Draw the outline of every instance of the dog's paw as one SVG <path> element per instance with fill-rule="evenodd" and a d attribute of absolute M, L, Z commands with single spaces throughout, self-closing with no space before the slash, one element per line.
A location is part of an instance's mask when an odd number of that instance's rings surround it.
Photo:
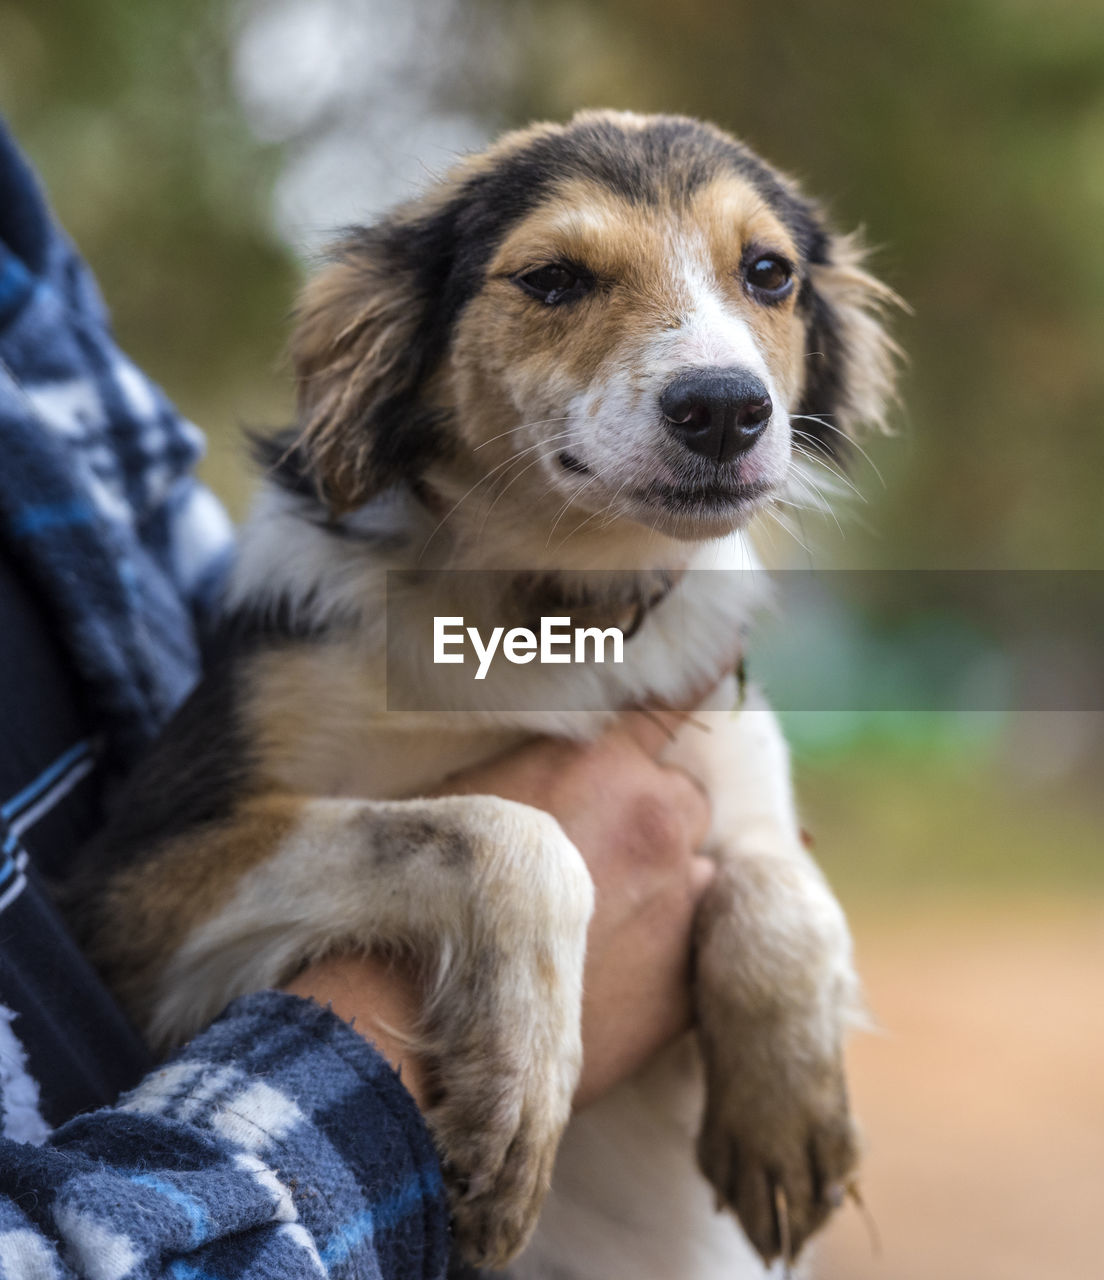
<path fill-rule="evenodd" d="M 468 1106 L 442 1107 L 429 1117 L 442 1152 L 450 1195 L 454 1235 L 462 1256 L 474 1267 L 495 1269 L 505 1267 L 525 1245 L 536 1223 L 549 1184 L 559 1140 L 570 1111 L 570 1096 L 565 1105 L 549 1106 L 548 1089 L 532 1089 L 512 1121 L 499 1116 L 477 1130 Z"/>
<path fill-rule="evenodd" d="M 439 1100 L 426 1113 L 441 1152 L 451 1201 L 455 1237 L 465 1259 L 476 1267 L 502 1268 L 522 1249 L 533 1229 L 549 1186 L 558 1143 L 568 1120 L 581 1062 L 581 1046 L 575 1002 L 563 1001 L 560 1010 L 550 1009 L 548 993 L 543 1000 L 527 999 L 502 1021 L 472 1027 L 441 1072 Z"/>
<path fill-rule="evenodd" d="M 841 1060 L 810 1043 L 799 1027 L 732 1027 L 730 1043 L 703 1034 L 707 1089 L 706 1104 L 698 1146 L 699 1165 L 716 1192 L 718 1207 L 727 1207 L 735 1213 L 752 1244 L 765 1261 L 795 1259 L 808 1239 L 843 1201 L 859 1159 L 859 1140 L 849 1109 Z"/>
<path fill-rule="evenodd" d="M 477 798 L 478 839 L 489 851 L 476 853 L 484 875 L 465 940 L 454 948 L 446 975 L 427 1009 L 431 1092 L 426 1114 L 443 1159 L 457 1243 L 465 1260 L 477 1267 L 500 1268 L 509 1263 L 529 1239 L 549 1187 L 558 1144 L 568 1120 L 582 1062 L 581 1027 L 582 972 L 594 888 L 580 856 L 552 818 L 507 802 Z"/>
<path fill-rule="evenodd" d="M 861 1003 L 845 918 L 822 880 L 793 859 L 740 864 L 739 872 L 722 870 L 700 912 L 695 996 L 706 1087 L 706 1102 L 698 1148 L 699 1164 L 716 1191 L 718 1203 L 734 1211 L 754 1247 L 767 1262 L 779 1257 L 790 1262 L 845 1197 L 859 1160 L 859 1138 L 849 1110 L 841 1050 L 846 1030 L 860 1019 Z"/>

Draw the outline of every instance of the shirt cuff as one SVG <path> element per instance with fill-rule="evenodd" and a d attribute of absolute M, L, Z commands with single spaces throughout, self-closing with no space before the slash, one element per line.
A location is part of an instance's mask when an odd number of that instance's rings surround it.
<path fill-rule="evenodd" d="M 234 1001 L 220 1018 L 122 1101 L 122 1109 L 198 1128 L 240 1156 L 262 1162 L 289 1190 L 299 1218 L 315 1242 L 327 1271 L 346 1260 L 357 1274 L 357 1254 L 372 1258 L 384 1276 L 436 1276 L 444 1274 L 449 1246 L 448 1210 L 438 1158 L 421 1112 L 387 1060 L 344 1021 L 317 1003 L 281 992 L 265 991 Z"/>

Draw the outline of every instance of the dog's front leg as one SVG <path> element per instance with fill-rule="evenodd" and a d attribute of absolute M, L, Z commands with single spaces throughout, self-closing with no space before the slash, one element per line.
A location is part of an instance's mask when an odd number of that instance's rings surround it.
<path fill-rule="evenodd" d="M 492 797 L 468 796 L 392 802 L 305 800 L 275 854 L 244 875 L 230 901 L 179 949 L 159 983 L 163 996 L 154 1020 L 180 1025 L 171 1005 L 179 992 L 216 991 L 221 999 L 282 982 L 311 958 L 350 947 L 402 953 L 420 963 L 429 991 L 418 1035 L 431 1083 L 427 1118 L 442 1152 L 460 1249 L 475 1265 L 502 1266 L 523 1246 L 537 1218 L 579 1075 L 582 970 L 594 889 L 581 856 L 552 817 L 528 806 Z M 197 1013 L 210 1017 L 221 1005 Z"/>
<path fill-rule="evenodd" d="M 841 1056 L 844 1031 L 860 1005 L 846 921 L 822 874 L 804 848 L 792 798 L 787 748 L 774 715 L 753 691 L 741 711 L 703 711 L 709 735 L 688 726 L 672 749 L 672 759 L 688 766 L 705 783 L 715 805 L 711 849 L 719 864 L 716 880 L 704 899 L 698 924 L 695 998 L 706 1079 L 706 1103 L 698 1149 L 699 1161 L 722 1203 L 735 1211 L 754 1246 L 766 1260 L 788 1253 L 793 1257 L 841 1199 L 857 1159 L 857 1141 L 848 1106 Z M 735 690 L 726 684 L 712 705 L 733 706 Z"/>

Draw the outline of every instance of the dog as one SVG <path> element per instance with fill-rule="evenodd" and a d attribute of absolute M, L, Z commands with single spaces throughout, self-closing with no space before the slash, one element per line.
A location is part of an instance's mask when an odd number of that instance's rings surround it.
<path fill-rule="evenodd" d="M 349 232 L 301 298 L 292 348 L 300 401 L 297 427 L 262 446 L 267 469 L 226 598 L 229 644 L 131 783 L 94 852 L 79 915 L 90 952 L 137 1021 L 163 1050 L 189 1038 L 236 996 L 286 981 L 308 962 L 336 948 L 405 949 L 434 976 L 420 1037 L 441 1086 L 427 1114 L 450 1181 L 456 1240 L 467 1261 L 523 1277 L 731 1277 L 790 1260 L 840 1201 L 858 1160 L 840 1047 L 860 1000 L 845 917 L 801 841 L 780 727 L 760 697 L 726 677 L 699 716 L 712 730 L 682 729 L 667 754 L 706 784 L 714 805 L 709 850 L 719 868 L 696 921 L 696 1034 L 568 1124 L 580 1063 L 580 988 L 593 889 L 582 858 L 550 815 L 494 796 L 426 796 L 448 775 L 541 733 L 586 739 L 626 706 L 681 702 L 727 668 L 755 596 L 705 571 L 752 564 L 745 529 L 778 501 L 802 501 L 810 458 L 838 459 L 859 427 L 884 424 L 897 352 L 882 317 L 895 295 L 866 271 L 857 241 L 835 233 L 796 185 L 720 129 L 687 118 L 595 112 L 509 134 L 382 220 Z M 456 667 L 433 662 L 421 637 L 386 645 L 387 581 L 398 570 L 407 613 L 513 620 L 552 613 L 627 624 L 622 664 L 520 665 L 492 690 Z M 435 710 L 387 710 L 412 689 Z"/>

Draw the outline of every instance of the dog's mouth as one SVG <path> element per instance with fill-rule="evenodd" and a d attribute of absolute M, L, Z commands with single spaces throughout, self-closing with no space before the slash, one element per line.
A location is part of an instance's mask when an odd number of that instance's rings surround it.
<path fill-rule="evenodd" d="M 625 483 L 612 494 L 609 509 L 616 508 L 625 516 L 681 538 L 695 538 L 718 536 L 746 523 L 777 487 L 774 482 L 759 476 L 743 479 L 739 467 L 711 468 L 715 474 L 679 475 L 675 468 L 661 463 L 657 468 L 663 478 L 654 476 L 645 483 L 631 488 Z M 555 456 L 559 467 L 574 478 L 594 501 L 592 486 L 600 474 L 579 456 L 569 451 L 561 451 Z"/>
<path fill-rule="evenodd" d="M 650 506 L 661 506 L 668 510 L 683 513 L 695 510 L 709 510 L 748 503 L 767 494 L 773 487 L 769 482 L 762 480 L 724 484 L 693 485 L 665 483 L 657 480 L 642 488 L 630 492 L 631 497 Z M 590 467 L 575 455 L 567 451 L 561 451 L 557 456 L 557 461 L 564 470 L 580 475 L 592 475 Z"/>
<path fill-rule="evenodd" d="M 634 498 L 650 506 L 659 506 L 668 511 L 681 515 L 714 514 L 725 508 L 738 508 L 763 497 L 774 487 L 764 479 L 745 483 L 697 485 L 674 485 L 656 481 L 632 494 Z"/>

